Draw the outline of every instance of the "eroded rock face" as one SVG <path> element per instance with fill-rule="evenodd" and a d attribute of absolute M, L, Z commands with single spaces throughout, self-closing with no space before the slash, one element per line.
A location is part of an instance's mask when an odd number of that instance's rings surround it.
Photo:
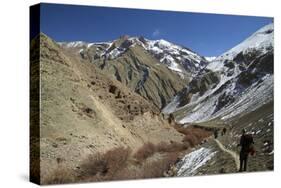
<path fill-rule="evenodd" d="M 259 81 L 260 78 L 267 74 L 273 74 L 273 53 L 271 52 L 269 52 L 265 54 L 258 57 L 250 63 L 247 69 L 241 72 L 241 73 L 238 78 L 237 83 L 243 86 L 244 87 L 248 87 L 252 84 L 257 81 Z"/>
<path fill-rule="evenodd" d="M 106 74 L 117 80 L 125 85 L 142 96 L 146 99 L 150 101 L 154 104 L 159 108 L 163 108 L 176 93 L 182 89 L 187 81 L 186 79 L 183 80 L 178 74 L 170 70 L 164 65 L 162 64 L 141 46 L 137 44 L 134 46 L 132 46 L 132 40 L 121 38 L 116 41 L 107 49 L 105 54 L 101 55 L 97 55 L 96 45 L 92 47 L 86 51 L 82 58 L 85 56 L 90 57 L 87 61 L 91 62 L 99 68 Z M 122 56 L 117 54 L 122 52 Z"/>
<path fill-rule="evenodd" d="M 185 106 L 185 105 L 189 103 L 193 95 L 198 94 L 198 96 L 202 96 L 203 95 L 208 91 L 214 87 L 218 84 L 220 80 L 220 76 L 216 73 L 208 70 L 196 77 L 189 83 L 188 87 L 184 88 L 181 92 L 179 92 L 178 96 L 180 96 L 180 102 L 178 106 L 179 107 Z"/>

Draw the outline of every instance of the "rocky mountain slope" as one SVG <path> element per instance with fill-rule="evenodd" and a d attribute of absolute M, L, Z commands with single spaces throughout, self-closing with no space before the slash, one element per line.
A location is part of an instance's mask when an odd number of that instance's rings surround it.
<path fill-rule="evenodd" d="M 217 118 L 225 120 L 230 118 L 238 114 L 245 113 L 252 111 L 267 103 L 272 102 L 273 98 L 273 58 L 274 54 L 273 47 L 273 23 L 260 29 L 247 39 L 241 43 L 215 59 L 199 72 L 197 76 L 193 78 L 191 82 L 178 95 L 174 97 L 172 102 L 163 109 L 163 113 L 173 113 L 179 123 L 201 122 Z"/>
<path fill-rule="evenodd" d="M 89 154 L 106 151 L 119 146 L 128 147 L 134 150 L 146 142 L 150 142 L 156 144 L 162 142 L 181 142 L 183 135 L 171 127 L 167 120 L 163 119 L 157 107 L 129 89 L 119 82 L 100 71 L 95 65 L 72 54 L 62 48 L 54 41 L 45 35 L 41 33 L 37 38 L 33 39 L 32 45 L 34 53 L 38 48 L 36 44 L 40 44 L 40 64 L 37 62 L 40 67 L 41 104 L 40 119 L 40 170 L 41 176 L 46 178 L 50 172 L 53 172 L 59 162 L 63 162 L 67 169 L 77 170 L 82 160 L 86 158 Z M 38 124 L 33 124 L 35 129 Z"/>
<path fill-rule="evenodd" d="M 208 174 L 234 173 L 238 171 L 239 159 L 239 148 L 237 146 L 240 140 L 241 130 L 245 129 L 247 134 L 252 134 L 254 141 L 254 147 L 257 153 L 253 156 L 249 156 L 248 163 L 248 171 L 265 171 L 274 169 L 274 115 L 273 81 L 274 47 L 273 39 L 274 31 L 273 24 L 269 24 L 256 32 L 244 41 L 220 56 L 211 61 L 178 95 L 174 97 L 173 101 L 164 108 L 163 112 L 169 114 L 173 114 L 176 120 L 185 126 L 196 123 L 198 126 L 216 129 L 219 131 L 219 136 L 215 139 L 211 137 L 204 143 L 196 148 L 180 160 L 177 164 L 177 176 L 188 176 Z M 226 134 L 220 134 L 223 127 L 227 130 Z"/>
<path fill-rule="evenodd" d="M 107 74 L 126 85 L 130 88 L 155 104 L 157 107 L 162 108 L 167 105 L 170 100 L 177 92 L 181 90 L 191 77 L 191 76 L 196 74 L 207 64 L 207 60 L 189 49 L 176 45 L 164 40 L 149 40 L 142 37 L 133 37 L 123 36 L 118 39 L 110 42 L 98 43 L 74 42 L 64 43 L 66 42 L 59 43 L 63 48 L 83 59 L 94 64 L 101 69 Z"/>

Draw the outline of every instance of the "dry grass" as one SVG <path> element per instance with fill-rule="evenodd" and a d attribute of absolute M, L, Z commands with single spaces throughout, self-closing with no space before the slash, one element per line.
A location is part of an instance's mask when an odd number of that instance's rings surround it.
<path fill-rule="evenodd" d="M 168 170 L 169 169 L 171 165 L 175 164 L 178 158 L 178 154 L 176 153 L 170 153 L 168 154 L 160 160 L 156 160 L 151 162 L 144 163 L 144 164 L 142 168 L 143 176 L 139 178 L 152 178 L 163 177 L 164 172 Z"/>
<path fill-rule="evenodd" d="M 66 167 L 60 165 L 53 171 L 52 171 L 46 175 L 47 176 L 42 179 L 42 184 L 59 184 L 72 183 L 76 182 L 77 179 L 76 178 L 72 173 L 72 170 L 66 168 Z"/>

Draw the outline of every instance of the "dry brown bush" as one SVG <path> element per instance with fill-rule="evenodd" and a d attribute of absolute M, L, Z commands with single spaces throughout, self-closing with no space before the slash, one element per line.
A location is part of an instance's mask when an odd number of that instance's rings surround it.
<path fill-rule="evenodd" d="M 202 128 L 191 126 L 190 126 L 186 128 L 179 126 L 175 126 L 175 129 L 179 132 L 185 135 L 184 139 L 183 137 L 183 142 L 187 143 L 192 147 L 193 147 L 198 144 L 201 143 L 202 140 L 210 136 L 211 134 L 211 132 L 206 130 Z"/>
<path fill-rule="evenodd" d="M 42 184 L 60 184 L 71 183 L 76 182 L 76 178 L 75 177 L 71 172 L 72 172 L 71 170 L 66 168 L 66 167 L 60 165 L 53 171 L 52 171 L 46 175 L 46 176 L 42 178 Z"/>
<path fill-rule="evenodd" d="M 187 143 L 192 147 L 193 147 L 198 144 L 198 140 L 194 135 L 190 134 L 186 134 L 184 138 L 183 137 L 183 142 Z"/>
<path fill-rule="evenodd" d="M 99 154 L 91 155 L 88 157 L 86 161 L 85 160 L 81 166 L 85 176 L 94 176 L 98 174 L 104 176 L 114 176 L 115 173 L 121 168 L 125 166 L 126 166 L 126 162 L 127 162 L 131 152 L 132 151 L 128 148 L 119 147 L 111 150 L 103 154 Z"/>
<path fill-rule="evenodd" d="M 116 173 L 126 167 L 131 151 L 129 148 L 118 147 L 110 150 L 105 153 L 99 153 L 90 155 L 83 161 L 81 165 L 81 169 L 78 176 L 73 175 L 74 171 L 66 168 L 61 165 L 59 165 L 57 169 L 53 171 L 46 175 L 43 181 L 42 180 L 43 184 L 59 184 L 66 183 L 81 182 L 100 181 L 113 180 L 116 175 Z"/>
<path fill-rule="evenodd" d="M 136 153 L 134 154 L 134 158 L 140 161 L 144 160 L 151 156 L 156 152 L 156 148 L 155 145 L 150 142 L 146 143 L 145 143 L 142 147 L 138 149 Z"/>
<path fill-rule="evenodd" d="M 78 176 L 74 177 L 70 172 L 64 168 L 60 168 L 53 172 L 46 178 L 45 183 L 49 184 L 53 184 L 77 182 L 103 181 L 112 180 L 133 179 L 150 178 L 163 177 L 164 172 L 168 170 L 170 166 L 176 162 L 180 152 L 187 149 L 191 146 L 195 146 L 202 136 L 201 132 L 192 132 L 198 136 L 196 136 L 187 130 L 183 130 L 186 136 L 183 143 L 173 142 L 165 143 L 167 142 L 161 142 L 156 145 L 150 142 L 146 143 L 135 152 L 132 156 L 134 159 L 133 161 L 131 157 L 131 149 L 120 147 L 110 150 L 105 153 L 99 153 L 91 155 L 82 162 L 80 171 Z M 155 153 L 159 153 L 161 157 L 151 158 Z"/>
<path fill-rule="evenodd" d="M 178 153 L 169 153 L 167 154 L 161 158 L 156 160 L 147 160 L 143 161 L 141 165 L 136 166 L 132 167 L 132 166 L 124 168 L 118 172 L 114 178 L 116 180 L 134 179 L 153 178 L 164 177 L 164 172 L 165 172 L 169 169 L 171 165 L 175 164 L 178 158 Z"/>
<path fill-rule="evenodd" d="M 92 177 L 97 175 L 100 176 L 104 176 L 106 180 L 107 179 L 113 176 L 120 169 L 125 167 L 131 152 L 132 151 L 128 148 L 127 148 L 120 147 L 113 149 L 103 154 L 98 153 L 98 154 L 91 155 L 82 163 L 81 168 L 83 172 L 83 176 L 87 178 L 88 177 Z"/>
<path fill-rule="evenodd" d="M 172 165 L 177 161 L 178 155 L 177 153 L 169 153 L 162 159 L 149 162 L 144 163 L 143 167 L 142 168 L 143 176 L 140 178 L 153 178 L 162 177 L 164 176 L 164 172 L 168 170 L 170 167 Z"/>
<path fill-rule="evenodd" d="M 157 144 L 156 148 L 157 152 L 176 152 L 185 150 L 189 148 L 189 145 L 185 143 L 171 142 L 172 143 L 160 142 L 161 143 Z"/>
<path fill-rule="evenodd" d="M 156 145 L 151 143 L 152 142 L 147 142 L 149 143 L 146 143 L 133 155 L 136 160 L 137 158 L 138 162 L 141 162 L 151 156 L 158 152 L 161 153 L 177 152 L 185 150 L 189 148 L 190 146 L 190 144 L 186 142 L 181 143 L 175 142 L 165 143 L 167 142 L 160 142 L 160 143 Z"/>

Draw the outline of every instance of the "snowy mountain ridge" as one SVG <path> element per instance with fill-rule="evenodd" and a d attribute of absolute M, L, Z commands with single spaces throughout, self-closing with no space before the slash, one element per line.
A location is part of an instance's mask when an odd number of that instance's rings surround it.
<path fill-rule="evenodd" d="M 201 122 L 217 118 L 228 119 L 243 112 L 248 112 L 256 109 L 273 99 L 273 35 L 274 33 L 273 24 L 269 24 L 256 32 L 244 41 L 212 61 L 201 71 L 201 74 L 197 75 L 185 89 L 172 99 L 172 101 L 161 111 L 166 114 L 175 113 L 177 121 L 182 124 L 194 122 Z"/>
<path fill-rule="evenodd" d="M 183 78 L 192 78 L 192 80 L 186 83 L 186 87 L 171 99 L 161 111 L 165 114 L 176 114 L 176 121 L 183 124 L 187 123 L 205 121 L 215 118 L 228 119 L 238 114 L 237 107 L 240 109 L 239 113 L 246 112 L 252 109 L 256 109 L 273 98 L 273 63 L 274 29 L 273 24 L 269 24 L 258 30 L 242 42 L 221 55 L 216 57 L 205 57 L 201 56 L 189 49 L 172 43 L 162 39 L 158 40 L 149 40 L 143 37 L 135 37 L 123 36 L 113 41 L 108 42 L 88 43 L 80 41 L 67 43 L 60 43 L 61 47 L 69 48 L 84 56 L 86 51 L 91 51 L 91 55 L 93 59 L 108 60 L 118 60 L 125 55 L 127 51 L 134 48 L 138 48 L 155 58 L 154 64 L 158 65 L 163 64 L 169 69 L 181 76 Z M 147 78 L 149 71 L 143 68 L 143 78 Z M 146 79 L 142 79 L 140 83 L 144 83 Z"/>
<path fill-rule="evenodd" d="M 163 39 L 157 40 L 149 40 L 143 37 L 133 37 L 123 36 L 118 39 L 113 41 L 107 42 L 88 43 L 83 41 L 65 42 L 58 42 L 62 47 L 76 49 L 80 53 L 91 48 L 93 46 L 99 47 L 100 51 L 97 51 L 96 54 L 99 57 L 104 57 L 108 59 L 115 59 L 119 57 L 128 50 L 128 48 L 134 47 L 138 45 L 142 47 L 157 59 L 158 59 L 160 63 L 165 64 L 169 69 L 178 73 L 182 78 L 186 75 L 194 75 L 201 69 L 206 66 L 208 62 L 205 58 L 194 52 L 189 49 L 179 45 L 174 44 Z"/>
<path fill-rule="evenodd" d="M 254 33 L 249 37 L 243 41 L 239 44 L 229 50 L 216 58 L 213 61 L 231 60 L 237 55 L 242 52 L 243 54 L 250 52 L 254 50 L 264 53 L 265 53 L 269 50 L 267 49 L 273 47 L 274 43 L 274 28 L 273 23 L 272 23 L 263 27 Z"/>

